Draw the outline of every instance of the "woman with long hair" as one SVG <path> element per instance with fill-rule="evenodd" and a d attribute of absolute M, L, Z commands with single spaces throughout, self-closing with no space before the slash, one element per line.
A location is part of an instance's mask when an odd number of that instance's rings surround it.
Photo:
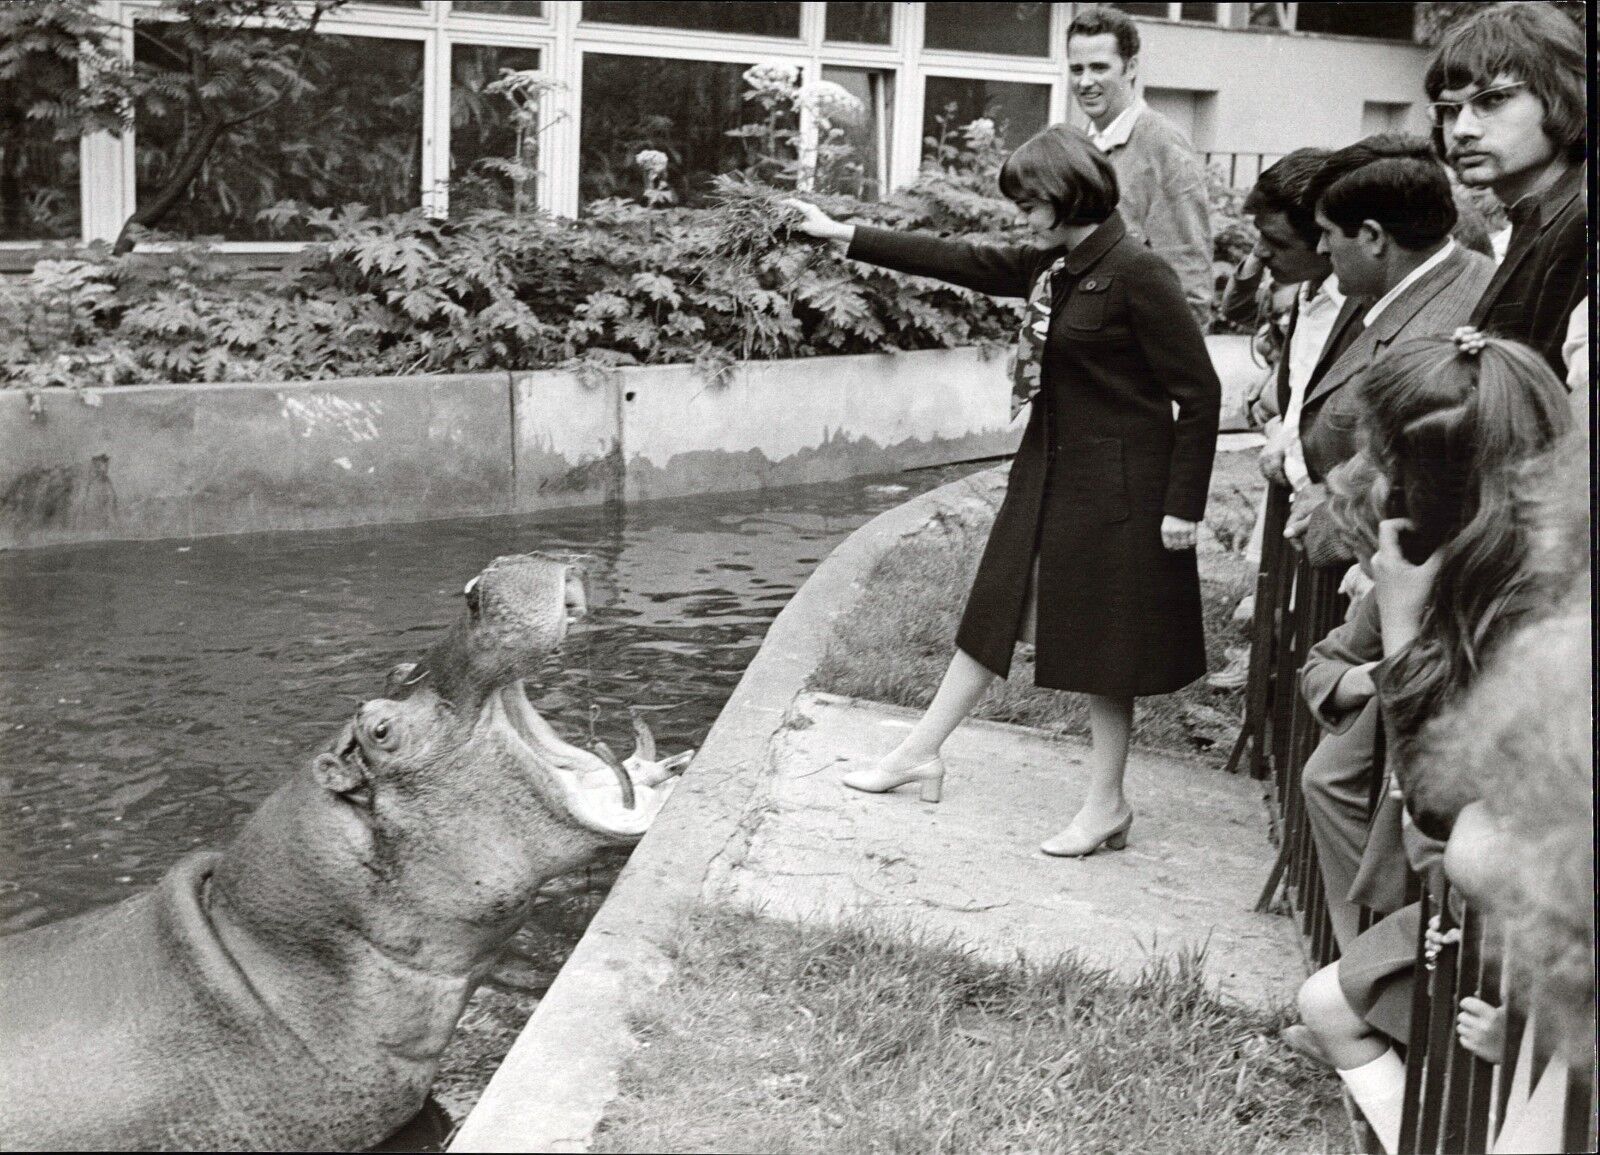
<path fill-rule="evenodd" d="M 1133 815 L 1122 786 L 1136 696 L 1177 691 L 1207 669 L 1194 538 L 1205 507 L 1217 431 L 1221 388 L 1175 272 L 1128 231 L 1116 210 L 1119 189 L 1111 164 L 1081 131 L 1059 124 L 1038 133 L 1009 156 L 998 175 L 999 187 L 1024 216 L 1038 243 L 1015 246 L 977 244 L 839 223 L 809 203 L 788 201 L 802 216 L 796 230 L 814 238 L 846 242 L 850 258 L 1028 301 L 1013 373 L 1013 408 L 1031 411 L 956 639 L 957 651 L 926 713 L 898 746 L 874 766 L 845 775 L 846 786 L 877 793 L 915 782 L 926 801 L 938 801 L 944 774 L 941 746 L 997 677 L 1007 676 L 1017 640 L 1035 642 L 1037 685 L 1088 694 L 1093 748 L 1091 777 L 1084 805 L 1066 828 L 1040 846 L 1047 855 L 1080 856 L 1125 846 Z"/>
<path fill-rule="evenodd" d="M 1390 516 L 1381 522 L 1371 568 L 1383 658 L 1372 673 L 1387 738 L 1389 762 L 1412 817 L 1418 816 L 1409 776 L 1425 726 L 1468 692 L 1491 653 L 1539 605 L 1529 564 L 1529 527 L 1519 515 L 1516 489 L 1520 468 L 1551 448 L 1572 426 L 1565 389 L 1538 354 L 1519 344 L 1463 329 L 1450 338 L 1424 338 L 1401 343 L 1387 353 L 1360 384 L 1366 449 L 1387 485 Z M 1405 1068 L 1389 1041 L 1407 1039 L 1420 907 L 1413 905 L 1399 910 L 1353 941 L 1339 961 L 1308 978 L 1298 997 L 1304 1023 L 1348 1087 L 1387 1152 L 1397 1144 Z M 1442 839 L 1454 814 L 1428 809 L 1423 833 Z M 1412 863 L 1420 870 L 1435 868 L 1436 861 Z"/>

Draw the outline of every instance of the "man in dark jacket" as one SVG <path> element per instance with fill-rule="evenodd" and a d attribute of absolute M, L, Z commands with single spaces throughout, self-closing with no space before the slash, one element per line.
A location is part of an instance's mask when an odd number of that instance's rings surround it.
<path fill-rule="evenodd" d="M 1323 247 L 1346 294 L 1373 302 L 1360 317 L 1364 329 L 1306 395 L 1300 415 L 1301 445 L 1307 470 L 1313 483 L 1297 500 L 1287 533 L 1292 537 L 1302 537 L 1312 562 L 1326 566 L 1353 561 L 1325 517 L 1315 515 L 1326 473 L 1357 453 L 1361 412 L 1355 389 L 1350 388 L 1392 344 L 1413 337 L 1447 334 L 1465 323 L 1494 273 L 1493 260 L 1460 246 L 1450 235 L 1457 216 L 1448 180 L 1423 138 L 1383 133 L 1333 153 L 1322 166 L 1312 189 Z"/>
<path fill-rule="evenodd" d="M 1453 28 L 1440 44 L 1424 79 L 1434 123 L 1434 145 L 1468 187 L 1489 187 L 1508 210 L 1513 229 L 1506 256 L 1470 317 L 1472 325 L 1531 345 L 1544 356 L 1561 379 L 1568 378 L 1561 349 L 1573 311 L 1583 308 L 1588 284 L 1586 230 L 1586 60 L 1582 33 L 1572 21 L 1549 4 L 1496 4 Z"/>

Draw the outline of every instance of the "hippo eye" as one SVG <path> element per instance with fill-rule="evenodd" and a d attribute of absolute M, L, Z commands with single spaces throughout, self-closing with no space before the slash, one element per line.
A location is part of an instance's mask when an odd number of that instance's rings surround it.
<path fill-rule="evenodd" d="M 372 726 L 372 735 L 375 740 L 381 742 L 386 741 L 390 733 L 390 727 L 387 722 L 381 721 Z"/>

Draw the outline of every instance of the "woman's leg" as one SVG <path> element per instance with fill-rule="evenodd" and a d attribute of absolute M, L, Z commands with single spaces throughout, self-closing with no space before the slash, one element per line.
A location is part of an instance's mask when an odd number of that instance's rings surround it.
<path fill-rule="evenodd" d="M 1313 974 L 1302 986 L 1297 999 L 1304 1025 L 1314 1033 L 1323 1051 L 1332 1062 L 1386 1152 L 1393 1152 L 1398 1144 L 1406 1068 L 1383 1035 L 1373 1030 L 1348 1002 L 1339 981 L 1337 962 Z"/>
<path fill-rule="evenodd" d="M 942 767 L 929 767 L 954 729 L 966 718 L 981 700 L 996 676 L 964 651 L 958 648 L 928 709 L 902 741 L 872 768 L 844 775 L 844 782 L 853 788 L 873 792 L 889 790 L 913 780 L 912 775 L 920 770 L 927 776 L 942 772 Z M 1036 636 L 1036 607 L 1037 563 L 1035 559 L 1016 640 L 1032 644 Z M 937 799 L 940 790 L 936 785 L 924 792 L 925 798 Z"/>
<path fill-rule="evenodd" d="M 928 709 L 898 746 L 878 764 L 881 769 L 892 771 L 906 770 L 937 756 L 945 740 L 978 704 L 995 678 L 994 674 L 965 652 L 958 648 Z"/>
<path fill-rule="evenodd" d="M 1079 816 L 1091 829 L 1113 823 L 1130 810 L 1124 792 L 1124 779 L 1131 733 L 1134 703 L 1132 698 L 1088 695 L 1088 708 L 1092 742 L 1090 786 Z"/>
<path fill-rule="evenodd" d="M 1101 848 L 1122 849 L 1133 813 L 1126 800 L 1123 785 L 1132 724 L 1133 698 L 1088 695 L 1089 714 L 1092 742 L 1090 780 L 1085 801 L 1069 826 L 1042 844 L 1041 848 L 1046 854 L 1068 857 L 1089 855 Z"/>

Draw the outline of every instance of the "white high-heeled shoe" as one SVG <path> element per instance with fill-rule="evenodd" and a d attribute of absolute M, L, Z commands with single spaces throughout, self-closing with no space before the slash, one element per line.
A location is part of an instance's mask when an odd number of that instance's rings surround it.
<path fill-rule="evenodd" d="M 1085 832 L 1075 820 L 1068 828 L 1040 844 L 1040 850 L 1047 855 L 1059 857 L 1086 857 L 1101 849 L 1116 851 L 1124 849 L 1127 844 L 1127 837 L 1133 818 L 1131 809 L 1126 817 L 1107 830 L 1096 832 Z"/>
<path fill-rule="evenodd" d="M 941 799 L 943 778 L 945 769 L 941 756 L 935 756 L 904 771 L 885 770 L 880 764 L 869 769 L 851 771 L 843 776 L 842 781 L 849 788 L 868 793 L 885 793 L 912 782 L 920 783 L 919 797 L 923 802 L 938 803 Z"/>

